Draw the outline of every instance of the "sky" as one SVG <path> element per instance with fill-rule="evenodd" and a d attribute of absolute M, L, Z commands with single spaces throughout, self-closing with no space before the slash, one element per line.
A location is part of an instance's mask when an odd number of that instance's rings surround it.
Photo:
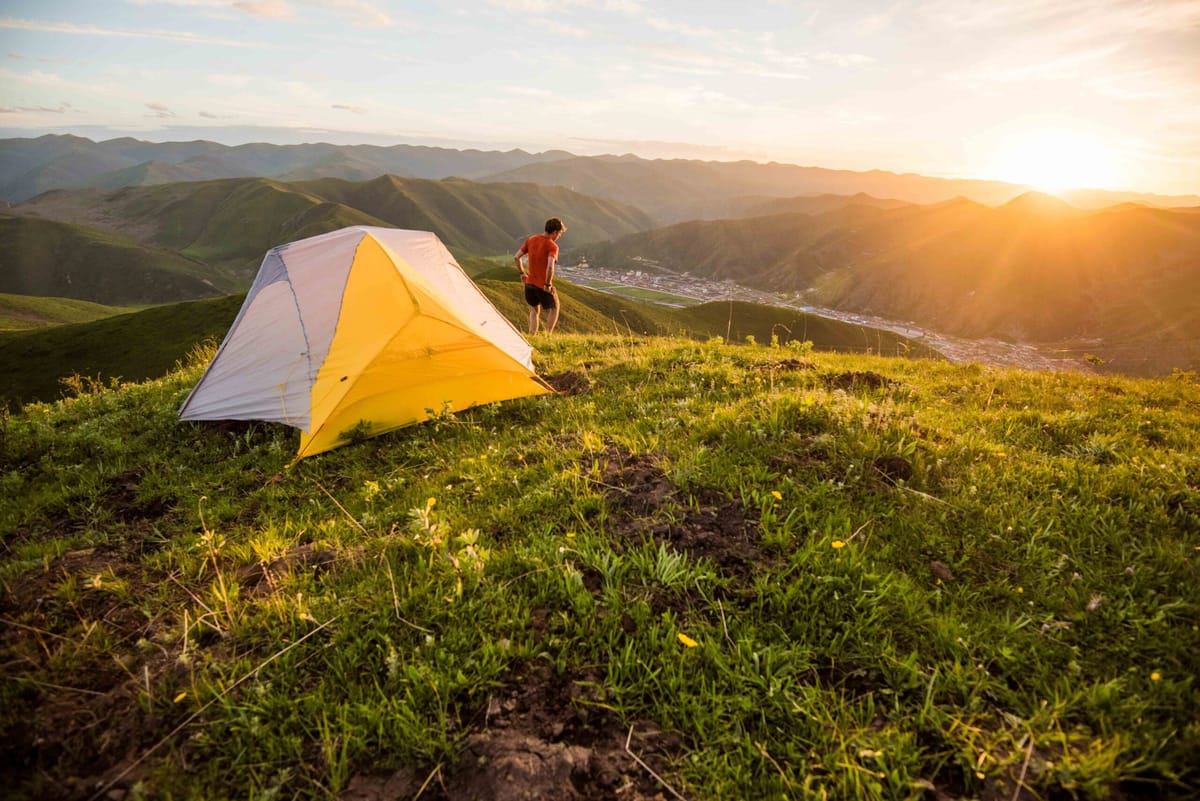
<path fill-rule="evenodd" d="M 565 150 L 582 155 L 633 153 L 649 158 L 751 159 L 844 169 L 1007 180 L 1052 190 L 1082 186 L 1170 194 L 1200 194 L 1200 0 L 742 0 L 441 0 L 437 2 L 362 0 L 0 0 L 0 137 L 70 132 L 98 140 L 129 134 L 155 142 L 201 138 L 221 142 L 422 144 L 489 149 Z"/>

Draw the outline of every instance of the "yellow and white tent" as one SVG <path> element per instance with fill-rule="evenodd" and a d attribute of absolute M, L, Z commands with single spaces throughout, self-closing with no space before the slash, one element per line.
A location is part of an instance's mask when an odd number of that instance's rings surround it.
<path fill-rule="evenodd" d="M 183 420 L 259 420 L 281 422 L 302 431 L 297 460 L 345 444 L 352 433 L 374 435 L 428 419 L 433 414 L 552 391 L 533 371 L 531 346 L 474 285 L 435 234 L 429 232 L 356 226 L 278 246 L 269 251 L 238 315 L 210 365 L 179 410 Z"/>

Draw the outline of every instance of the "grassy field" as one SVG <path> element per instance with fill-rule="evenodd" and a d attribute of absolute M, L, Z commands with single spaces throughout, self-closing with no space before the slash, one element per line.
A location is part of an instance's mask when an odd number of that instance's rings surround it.
<path fill-rule="evenodd" d="M 567 335 L 537 339 L 539 371 L 565 393 L 483 407 L 336 450 L 289 467 L 298 434 L 271 424 L 180 424 L 175 413 L 202 366 L 123 388 L 80 386 L 81 395 L 4 418 L 0 427 L 0 665 L 0 777 L 13 798 L 582 799 L 866 798 L 879 799 L 1191 798 L 1200 792 L 1200 631 L 1200 389 L 1193 375 L 1155 381 L 990 369 L 939 362 L 653 337 Z"/>

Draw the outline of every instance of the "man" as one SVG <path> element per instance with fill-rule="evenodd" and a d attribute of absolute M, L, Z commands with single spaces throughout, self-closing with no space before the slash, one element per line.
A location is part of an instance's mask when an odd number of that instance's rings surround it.
<path fill-rule="evenodd" d="M 560 310 L 556 292 L 552 283 L 559 250 L 556 242 L 566 229 L 560 218 L 554 217 L 545 222 L 545 233 L 528 237 L 514 256 L 515 264 L 522 277 L 526 302 L 530 306 L 529 319 L 529 332 L 531 336 L 537 334 L 540 326 L 541 311 L 544 306 L 547 310 L 546 332 L 552 333 L 556 325 Z"/>

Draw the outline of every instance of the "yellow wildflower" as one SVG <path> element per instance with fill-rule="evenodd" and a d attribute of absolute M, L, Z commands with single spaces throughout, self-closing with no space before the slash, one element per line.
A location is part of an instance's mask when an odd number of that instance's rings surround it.
<path fill-rule="evenodd" d="M 840 549 L 846 547 L 846 542 L 839 540 L 835 540 L 831 543 L 831 547 L 835 549 Z"/>
<path fill-rule="evenodd" d="M 771 494 L 776 500 L 782 500 L 782 495 L 779 491 L 775 490 L 777 491 L 772 491 Z"/>
<path fill-rule="evenodd" d="M 698 646 L 698 642 L 682 633 L 678 633 L 677 636 L 678 640 L 685 646 L 689 648 L 694 648 Z"/>
<path fill-rule="evenodd" d="M 1152 681 L 1158 682 L 1157 681 L 1161 680 L 1161 673 L 1157 671 L 1153 671 L 1150 675 L 1151 682 Z"/>

